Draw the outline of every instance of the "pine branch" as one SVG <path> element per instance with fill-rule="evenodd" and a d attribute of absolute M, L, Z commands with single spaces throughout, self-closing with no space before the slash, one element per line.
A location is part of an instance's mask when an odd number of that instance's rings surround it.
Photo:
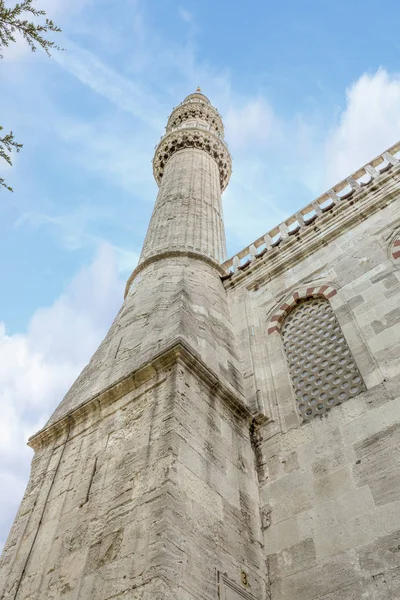
<path fill-rule="evenodd" d="M 3 158 L 11 167 L 12 165 L 11 155 L 12 151 L 19 152 L 23 146 L 22 144 L 16 142 L 12 130 L 10 132 L 4 135 L 0 135 L 0 158 Z M 0 177 L 0 187 L 3 187 L 10 191 L 14 190 L 6 184 L 4 179 Z M 4 129 L 0 126 L 0 132 Z"/>
<path fill-rule="evenodd" d="M 21 0 L 21 2 L 16 3 L 14 7 L 6 8 L 5 4 L 5 0 L 0 0 L 0 59 L 3 59 L 2 48 L 7 47 L 12 43 L 16 42 L 15 34 L 18 32 L 28 44 L 33 53 L 39 47 L 43 49 L 49 57 L 51 55 L 49 50 L 63 50 L 54 42 L 46 39 L 44 35 L 50 32 L 61 32 L 61 30 L 52 20 L 47 18 L 43 21 L 33 22 L 26 18 L 27 13 L 36 20 L 46 16 L 45 10 L 35 8 L 33 5 L 34 0 Z M 14 138 L 12 130 L 9 133 L 0 137 L 0 159 L 4 159 L 11 167 L 12 163 L 11 156 L 13 151 L 18 153 L 22 149 L 22 144 L 17 143 Z M 6 183 L 4 179 L 0 177 L 0 188 L 3 187 L 10 191 L 14 191 Z M 4 129 L 0 125 L 0 132 Z"/>
<path fill-rule="evenodd" d="M 11 43 L 16 42 L 15 33 L 18 31 L 28 44 L 33 52 L 40 46 L 50 57 L 50 50 L 63 50 L 54 42 L 46 39 L 43 34 L 51 32 L 61 32 L 61 29 L 50 19 L 46 18 L 44 23 L 35 23 L 25 18 L 23 13 L 30 13 L 33 17 L 38 18 L 45 16 L 45 11 L 35 8 L 32 4 L 34 0 L 23 0 L 11 8 L 6 8 L 4 0 L 0 0 L 0 58 L 2 58 L 1 47 L 8 47 Z"/>
<path fill-rule="evenodd" d="M 6 183 L 4 179 L 5 178 L 0 177 L 0 188 L 3 187 L 9 191 L 13 192 L 13 189 L 9 186 Z"/>

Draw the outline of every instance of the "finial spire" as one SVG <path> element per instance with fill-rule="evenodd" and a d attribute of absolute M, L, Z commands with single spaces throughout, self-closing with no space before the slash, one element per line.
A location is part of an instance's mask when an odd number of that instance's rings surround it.
<path fill-rule="evenodd" d="M 201 92 L 201 89 L 199 85 L 196 90 L 196 92 Z"/>

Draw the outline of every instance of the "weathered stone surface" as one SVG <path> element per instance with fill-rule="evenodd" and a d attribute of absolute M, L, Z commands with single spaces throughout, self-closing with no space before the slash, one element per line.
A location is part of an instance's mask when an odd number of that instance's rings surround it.
<path fill-rule="evenodd" d="M 84 435 L 73 427 L 64 443 L 54 451 L 58 457 L 63 452 L 57 471 L 44 461 L 32 473 L 30 487 L 42 479 L 38 500 L 30 505 L 30 523 L 24 536 L 8 543 L 2 570 L 4 599 L 12 598 L 15 591 L 15 576 L 26 566 L 18 595 L 25 598 L 69 597 L 78 599 L 82 585 L 89 597 L 104 600 L 138 589 L 143 595 L 149 580 L 156 578 L 166 583 L 172 597 L 179 585 L 195 597 L 214 597 L 215 589 L 214 573 L 217 567 L 234 578 L 240 576 L 240 565 L 246 565 L 253 590 L 262 589 L 264 572 L 254 463 L 246 474 L 243 470 L 243 446 L 250 443 L 247 420 L 234 414 L 229 406 L 192 372 L 177 362 L 163 381 L 155 376 L 152 389 L 144 395 L 139 387 L 131 398 L 124 397 L 112 405 L 112 410 L 100 423 L 86 421 Z M 231 423 L 232 443 L 226 444 L 219 425 L 222 421 Z M 75 457 L 73 476 L 69 467 L 80 436 L 80 451 Z M 97 458 L 95 473 L 91 463 L 93 456 Z M 45 448 L 42 452 L 52 455 L 54 450 Z M 32 542 L 34 550 L 26 562 Z M 51 488 L 43 489 L 49 479 Z M 239 475 L 232 479 L 234 469 Z M 44 496 L 48 494 L 43 508 Z"/>
<path fill-rule="evenodd" d="M 398 248 L 400 185 L 400 167 L 395 155 L 400 145 L 374 161 L 228 262 L 235 272 L 228 274 L 219 263 L 226 256 L 220 193 L 230 175 L 230 158 L 223 142 L 223 121 L 204 95 L 196 91 L 171 113 L 166 135 L 157 148 L 154 170 L 160 189 L 139 264 L 128 281 L 125 301 L 102 344 L 42 431 L 30 441 L 35 450 L 30 480 L 1 559 L 0 600 L 148 600 L 152 599 L 211 600 L 218 597 L 233 600 L 398 600 L 400 596 L 400 361 L 400 278 Z M 285 354 L 291 343 L 282 344 L 285 317 L 296 305 L 309 297 L 323 298 L 343 335 L 342 353 L 349 352 L 365 385 L 364 390 L 301 426 Z M 312 322 L 291 367 L 307 363 L 307 379 L 318 387 L 317 371 L 323 368 L 324 339 L 320 340 L 317 353 Z M 338 386 L 346 384 L 346 374 L 337 370 Z M 295 312 L 289 336 L 296 339 Z M 340 363 L 339 349 L 328 360 Z M 384 157 L 389 166 L 378 172 Z"/>
<path fill-rule="evenodd" d="M 226 296 L 218 272 L 210 265 L 200 260 L 193 260 L 187 256 L 178 259 L 166 258 L 147 265 L 139 274 L 105 339 L 57 409 L 48 423 L 50 425 L 107 388 L 127 377 L 156 355 L 160 355 L 174 344 L 182 340 L 188 344 L 219 378 L 240 392 L 242 386 L 232 326 L 227 318 L 229 312 Z"/>
<path fill-rule="evenodd" d="M 226 573 L 235 585 L 244 587 L 240 574 L 244 568 L 247 574 L 246 589 L 253 598 L 266 598 L 267 587 L 259 507 L 259 493 L 249 428 L 251 415 L 245 401 L 235 339 L 219 264 L 226 254 L 222 217 L 220 180 L 226 181 L 230 168 L 211 149 L 191 144 L 171 150 L 163 168 L 160 190 L 139 265 L 128 284 L 126 300 L 103 343 L 45 427 L 31 442 L 36 450 L 30 482 L 3 555 L 0 586 L 2 600 L 43 598 L 60 600 L 88 598 L 95 600 L 169 598 L 187 600 L 214 598 L 217 592 L 216 572 Z M 212 128 L 213 107 L 198 112 Z M 222 139 L 217 144 L 227 152 Z M 204 103 L 199 93 L 195 102 Z"/>
<path fill-rule="evenodd" d="M 369 200 L 369 217 L 356 225 L 350 221 L 359 208 L 343 207 L 341 217 L 332 212 L 326 243 L 316 248 L 304 238 L 302 256 L 293 263 L 295 244 L 287 239 L 267 258 L 256 261 L 246 274 L 239 271 L 225 281 L 243 369 L 245 392 L 250 404 L 257 390 L 254 408 L 262 408 L 271 420 L 257 429 L 257 458 L 264 540 L 268 561 L 272 600 L 360 600 L 393 600 L 398 598 L 398 526 L 400 515 L 399 427 L 400 423 L 400 362 L 399 270 L 388 254 L 391 231 L 397 226 L 400 196 L 396 171 Z M 270 330 L 271 315 L 285 315 L 287 298 L 304 298 L 320 289 L 337 290 L 329 300 L 366 386 L 364 392 L 331 410 L 328 414 L 302 426 L 298 417 L 279 326 L 274 331 Z M 313 334 L 310 329 L 308 352 L 313 352 Z M 374 203 L 384 203 L 388 204 L 378 212 L 374 212 Z M 323 232 L 329 216 L 321 219 Z"/>

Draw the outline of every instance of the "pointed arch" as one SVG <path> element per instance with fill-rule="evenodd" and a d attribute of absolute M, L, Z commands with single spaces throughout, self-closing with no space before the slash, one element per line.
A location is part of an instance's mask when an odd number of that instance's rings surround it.
<path fill-rule="evenodd" d="M 399 232 L 392 242 L 391 246 L 390 255 L 391 253 L 391 258 L 395 260 L 400 260 L 400 234 Z"/>
<path fill-rule="evenodd" d="M 321 297 L 328 300 L 337 294 L 337 290 L 331 285 L 325 285 L 321 286 L 318 286 L 303 288 L 291 294 L 278 309 L 276 309 L 270 319 L 267 332 L 269 335 L 275 332 L 280 332 L 281 330 L 282 324 L 286 316 L 299 302 L 308 298 L 314 298 Z"/>

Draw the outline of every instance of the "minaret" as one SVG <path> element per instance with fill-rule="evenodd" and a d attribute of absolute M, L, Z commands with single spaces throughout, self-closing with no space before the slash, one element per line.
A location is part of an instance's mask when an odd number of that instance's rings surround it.
<path fill-rule="evenodd" d="M 199 89 L 172 111 L 165 133 L 155 151 L 153 173 L 160 188 L 138 266 L 127 283 L 125 300 L 104 341 L 47 423 L 29 442 L 35 451 L 29 484 L 9 537 L 1 562 L 0 600 L 57 599 L 61 600 L 196 599 L 217 598 L 218 590 L 228 598 L 264 598 L 266 593 L 257 486 L 249 431 L 251 415 L 242 392 L 242 379 L 220 264 L 226 256 L 221 197 L 231 174 L 231 158 L 223 138 L 222 118 Z"/>
<path fill-rule="evenodd" d="M 224 229 L 222 217 L 221 193 L 228 184 L 231 171 L 231 158 L 223 138 L 224 129 L 220 115 L 198 88 L 196 93 L 189 95 L 180 106 L 174 109 L 168 121 L 165 135 L 156 149 L 153 165 L 153 172 L 160 189 L 141 255 L 141 262 L 152 256 L 171 250 L 196 252 L 199 256 L 207 256 L 219 263 L 226 259 L 226 249 Z"/>

